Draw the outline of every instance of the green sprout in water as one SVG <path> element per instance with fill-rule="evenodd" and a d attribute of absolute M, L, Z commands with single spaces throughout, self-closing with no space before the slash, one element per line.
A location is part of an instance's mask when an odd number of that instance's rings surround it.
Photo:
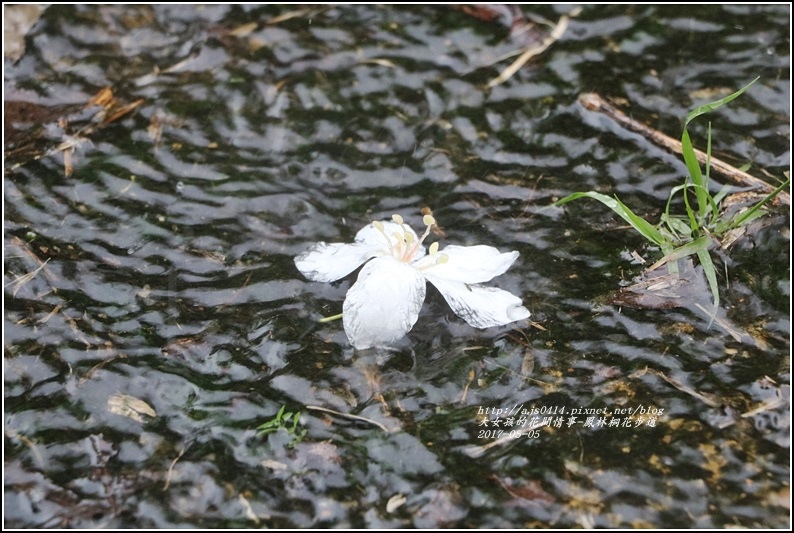
<path fill-rule="evenodd" d="M 292 436 L 292 440 L 289 445 L 290 449 L 300 442 L 301 442 L 308 432 L 307 430 L 299 426 L 300 412 L 285 412 L 286 406 L 282 406 L 274 418 L 258 426 L 257 433 L 260 437 L 265 436 L 282 429 Z"/>
<path fill-rule="evenodd" d="M 758 77 L 743 88 L 724 98 L 696 108 L 687 115 L 682 136 L 682 151 L 688 172 L 684 184 L 673 188 L 659 224 L 655 226 L 636 214 L 618 199 L 594 191 L 573 193 L 553 204 L 558 206 L 583 197 L 591 198 L 599 201 L 611 209 L 627 222 L 632 228 L 661 250 L 664 257 L 646 270 L 651 271 L 666 264 L 670 275 L 678 275 L 678 260 L 695 254 L 702 266 L 712 294 L 714 307 L 712 319 L 720 303 L 716 272 L 710 253 L 716 242 L 730 231 L 746 225 L 764 214 L 759 209 L 790 184 L 790 178 L 748 210 L 730 214 L 720 213 L 719 205 L 729 192 L 729 187 L 725 186 L 713 196 L 709 189 L 711 150 L 711 127 L 709 122 L 707 144 L 705 174 L 702 172 L 687 129 L 690 122 L 699 116 L 710 112 L 728 103 L 746 91 Z M 671 201 L 679 191 L 684 196 L 685 216 L 670 214 Z M 695 207 L 691 205 L 689 196 L 693 190 Z"/>

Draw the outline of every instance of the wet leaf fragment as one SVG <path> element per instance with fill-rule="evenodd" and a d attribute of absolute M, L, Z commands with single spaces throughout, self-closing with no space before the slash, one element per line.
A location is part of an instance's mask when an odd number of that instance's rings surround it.
<path fill-rule="evenodd" d="M 90 143 L 92 135 L 105 126 L 122 118 L 143 104 L 144 100 L 139 99 L 130 103 L 123 102 L 115 97 L 110 87 L 105 87 L 89 99 L 84 105 L 76 104 L 49 106 L 29 101 L 4 101 L 4 125 L 6 132 L 4 137 L 5 161 L 5 171 L 9 172 L 27 163 L 63 152 L 65 176 L 72 175 L 75 149 L 86 143 Z"/>
<path fill-rule="evenodd" d="M 128 114 L 143 103 L 144 99 L 139 99 L 130 103 L 124 103 L 115 98 L 111 87 L 105 87 L 90 99 L 86 107 L 98 106 L 102 109 L 93 117 L 92 122 L 98 123 L 100 127 L 111 123 Z"/>
<path fill-rule="evenodd" d="M 400 507 L 404 505 L 407 501 L 406 497 L 402 494 L 398 493 L 390 498 L 387 503 L 386 508 L 386 513 L 392 513 Z"/>
<path fill-rule="evenodd" d="M 25 49 L 25 37 L 30 30 L 37 22 L 49 4 L 16 4 L 8 5 L 4 3 L 3 8 L 4 34 L 4 57 L 10 59 L 14 64 L 24 55 Z"/>
<path fill-rule="evenodd" d="M 108 400 L 108 408 L 111 413 L 127 417 L 141 423 L 145 422 L 144 417 L 156 418 L 157 415 L 154 409 L 147 403 L 133 396 L 124 394 L 118 394 L 111 396 Z"/>

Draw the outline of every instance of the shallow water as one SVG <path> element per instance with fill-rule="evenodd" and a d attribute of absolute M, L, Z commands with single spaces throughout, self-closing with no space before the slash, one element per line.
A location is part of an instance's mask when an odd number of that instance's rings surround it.
<path fill-rule="evenodd" d="M 788 208 L 779 208 L 737 245 L 719 269 L 723 312 L 714 326 L 694 307 L 641 311 L 604 305 L 601 298 L 640 272 L 629 253 L 659 258 L 606 209 L 586 201 L 548 209 L 556 199 L 583 189 L 612 193 L 654 222 L 686 170 L 681 160 L 576 103 L 581 92 L 596 92 L 619 103 L 633 118 L 677 138 L 687 111 L 762 77 L 747 93 L 713 116 L 715 154 L 773 183 L 790 167 L 790 7 L 784 6 L 615 6 L 585 6 L 560 40 L 497 88 L 483 88 L 512 60 L 495 61 L 517 48 L 504 28 L 440 7 L 52 6 L 28 34 L 26 54 L 16 65 L 5 61 L 6 99 L 39 105 L 17 138 L 6 132 L 4 266 L 5 525 L 9 527 L 657 527 L 787 527 L 790 501 L 790 237 Z M 363 225 L 399 213 L 416 229 L 429 206 L 446 234 L 440 244 L 487 244 L 522 254 L 515 265 L 492 283 L 522 296 L 532 320 L 480 331 L 465 325 L 431 287 L 417 326 L 393 351 L 353 351 L 339 321 L 320 323 L 316 319 L 338 313 L 354 275 L 332 284 L 307 282 L 292 260 L 316 241 L 349 242 Z M 131 112 L 92 130 L 65 163 L 59 115 L 69 117 L 68 134 L 89 126 L 96 109 L 84 104 L 106 85 L 123 104 L 144 100 Z M 519 432 L 503 422 L 518 408 L 560 413 L 557 424 Z M 256 434 L 282 408 L 301 415 L 296 429 Z M 556 22 L 571 6 L 527 6 L 522 9 Z M 585 427 L 586 410 L 609 409 L 605 427 Z M 704 149 L 706 120 L 692 125 L 694 142 Z"/>

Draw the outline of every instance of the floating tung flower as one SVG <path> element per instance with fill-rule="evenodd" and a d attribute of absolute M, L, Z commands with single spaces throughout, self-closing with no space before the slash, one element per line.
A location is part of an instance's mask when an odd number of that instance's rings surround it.
<path fill-rule="evenodd" d="M 348 292 L 343 305 L 343 325 L 351 344 L 358 349 L 383 346 L 402 338 L 415 325 L 426 294 L 426 281 L 433 283 L 456 314 L 473 327 L 484 328 L 506 324 L 529 317 L 530 313 L 522 304 L 521 299 L 507 291 L 479 285 L 505 272 L 519 256 L 517 251 L 502 253 L 492 246 L 447 246 L 441 252 L 436 241 L 426 250 L 422 244 L 436 220 L 427 214 L 423 219 L 426 228 L 421 238 L 396 214 L 391 221 L 375 221 L 360 230 L 351 244 L 319 242 L 295 258 L 296 267 L 311 281 L 333 282 L 347 275 L 364 263 L 357 280 Z"/>

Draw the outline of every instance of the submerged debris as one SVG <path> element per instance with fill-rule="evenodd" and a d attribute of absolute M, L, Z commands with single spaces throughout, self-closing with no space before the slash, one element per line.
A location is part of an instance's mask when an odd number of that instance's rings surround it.
<path fill-rule="evenodd" d="M 85 105 L 75 104 L 51 106 L 24 100 L 10 100 L 4 102 L 4 129 L 5 173 L 11 172 L 23 165 L 59 153 L 63 153 L 64 174 L 69 177 L 73 171 L 73 155 L 76 148 L 91 141 L 90 137 L 99 130 L 125 116 L 144 103 L 144 99 L 138 99 L 128 104 L 116 98 L 110 87 L 105 87 L 88 100 Z"/>
<path fill-rule="evenodd" d="M 659 267 L 652 270 L 644 270 L 641 275 L 634 279 L 634 283 L 605 296 L 601 303 L 611 305 L 641 309 L 667 309 L 681 307 L 691 307 L 701 300 L 708 303 L 709 290 L 701 271 L 695 268 L 691 259 L 679 261 L 680 269 L 679 274 L 669 274 L 666 266 Z"/>

